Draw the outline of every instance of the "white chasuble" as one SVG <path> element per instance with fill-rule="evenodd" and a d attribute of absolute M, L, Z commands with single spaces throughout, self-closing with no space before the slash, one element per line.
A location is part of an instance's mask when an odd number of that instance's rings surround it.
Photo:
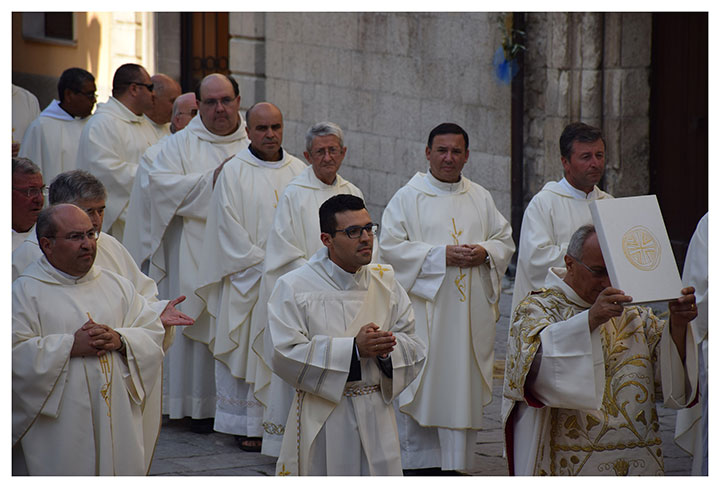
<path fill-rule="evenodd" d="M 350 194 L 363 198 L 362 192 L 354 185 L 337 174 L 334 184 L 326 185 L 316 177 L 312 166 L 307 166 L 300 174 L 292 179 L 280 196 L 272 226 L 268 233 L 263 274 L 257 304 L 253 310 L 250 336 L 251 346 L 260 360 L 256 369 L 254 381 L 255 396 L 264 406 L 262 453 L 267 455 L 278 456 L 287 417 L 294 391 L 290 386 L 271 371 L 270 362 L 273 352 L 264 346 L 264 336 L 267 332 L 267 302 L 277 279 L 284 274 L 303 265 L 315 252 L 323 246 L 320 237 L 319 208 L 329 198 L 338 194 Z"/>
<path fill-rule="evenodd" d="M 443 184 L 431 176 L 418 173 L 390 201 L 384 213 L 380 241 L 380 260 L 394 265 L 397 279 L 410 294 L 415 309 L 417 334 L 428 344 L 428 358 L 422 373 L 400 398 L 400 410 L 409 414 L 421 425 L 446 427 L 456 429 L 480 429 L 483 407 L 491 401 L 492 372 L 494 355 L 493 349 L 501 280 L 514 249 L 509 224 L 497 210 L 489 193 L 485 189 L 463 177 L 458 184 Z M 447 267 L 441 282 L 433 296 L 420 297 L 412 292 L 427 257 L 433 247 L 458 244 L 481 244 L 491 257 L 489 263 L 470 269 Z"/>
<path fill-rule="evenodd" d="M 71 279 L 55 270 L 44 257 L 31 265 L 13 284 L 12 343 L 13 445 L 20 441 L 30 475 L 147 475 L 161 419 L 159 410 L 154 411 L 154 418 L 144 409 L 153 389 L 160 387 L 164 331 L 158 316 L 125 278 L 95 265 L 83 278 Z M 110 326 L 122 336 L 127 346 L 127 356 L 112 351 L 102 356 L 70 357 L 75 332 L 88 320 L 88 314 L 95 322 Z"/>
<path fill-rule="evenodd" d="M 305 265 L 280 277 L 268 302 L 268 339 L 273 347 L 272 367 L 275 373 L 297 389 L 289 415 L 276 475 L 401 475 L 400 448 L 392 401 L 417 375 L 425 358 L 425 346 L 415 334 L 412 308 L 406 293 L 394 279 L 391 266 L 368 264 L 353 274 L 345 272 L 328 258 L 327 248 L 318 250 Z M 353 350 L 353 340 L 362 326 L 373 321 L 383 330 L 392 331 L 398 343 L 391 354 L 392 378 L 381 372 L 376 358 L 361 358 L 361 380 L 347 382 Z"/>
<path fill-rule="evenodd" d="M 61 108 L 57 100 L 53 100 L 40 114 L 27 129 L 18 156 L 30 158 L 41 170 L 44 181 L 48 186 L 58 174 L 75 169 L 77 162 L 77 155 L 80 137 L 84 127 L 90 117 L 81 118 L 72 116 Z"/>
<path fill-rule="evenodd" d="M 685 369 L 665 323 L 654 316 L 650 308 L 628 305 L 620 317 L 613 318 L 590 333 L 587 312 L 591 305 L 585 302 L 563 281 L 565 268 L 552 268 L 548 274 L 545 288 L 533 293 L 520 304 L 509 332 L 504 387 L 503 417 L 511 473 L 518 475 L 662 475 L 664 471 L 659 422 L 655 404 L 662 399 L 668 408 L 681 408 L 692 401 L 696 394 L 697 362 L 692 329 L 688 326 Z"/>
<path fill-rule="evenodd" d="M 99 179 L 104 185 L 107 191 L 106 206 L 103 223 L 103 230 L 111 234 L 121 241 L 124 229 L 127 206 L 135 175 L 140 158 L 147 148 L 156 143 L 158 138 L 155 132 L 143 116 L 135 114 L 115 98 L 111 97 L 107 102 L 98 104 L 95 112 L 89 119 L 82 132 L 78 148 L 77 169 L 88 171 Z"/>
<path fill-rule="evenodd" d="M 511 316 L 518 304 L 527 294 L 544 286 L 547 270 L 551 267 L 564 267 L 563 259 L 572 234 L 580 227 L 592 223 L 589 205 L 592 201 L 613 197 L 596 187 L 588 194 L 574 188 L 564 179 L 559 182 L 547 182 L 542 190 L 533 197 L 523 215 L 521 231 L 519 240 L 517 265 L 511 309 Z"/>
<path fill-rule="evenodd" d="M 280 195 L 290 181 L 305 168 L 305 164 L 284 151 L 283 159 L 277 162 L 263 162 L 256 157 L 246 148 L 226 164 L 218 179 L 209 205 L 207 223 L 200 264 L 196 293 L 207 305 L 208 311 L 213 318 L 214 325 L 212 329 L 193 328 L 189 333 L 208 343 L 216 359 L 223 361 L 235 378 L 254 378 L 255 354 L 249 354 L 250 315 L 257 299 L 265 252 L 265 244 Z M 248 376 L 248 367 L 252 374 Z"/>
<path fill-rule="evenodd" d="M 203 302 L 194 293 L 197 284 L 201 250 L 204 237 L 206 220 L 212 189 L 213 172 L 224 160 L 247 147 L 248 141 L 242 117 L 236 131 L 223 137 L 208 131 L 199 116 L 193 118 L 184 129 L 162 140 L 160 150 L 151 163 L 147 162 L 147 173 L 141 173 L 140 186 L 145 185 L 144 198 L 136 204 L 140 209 L 145 201 L 149 206 L 145 225 L 138 222 L 129 228 L 128 243 L 137 263 L 148 260 L 148 275 L 156 281 L 161 297 L 172 299 L 183 294 L 187 299 L 177 307 L 195 319 L 195 325 L 188 327 L 178 327 L 177 336 L 165 359 L 166 398 L 163 404 L 164 411 L 174 418 L 189 416 L 196 419 L 210 418 L 215 415 L 216 392 L 215 387 L 215 363 L 206 342 L 191 340 L 186 331 L 207 326 L 209 318 Z M 144 229 L 149 229 L 149 235 L 144 235 Z"/>

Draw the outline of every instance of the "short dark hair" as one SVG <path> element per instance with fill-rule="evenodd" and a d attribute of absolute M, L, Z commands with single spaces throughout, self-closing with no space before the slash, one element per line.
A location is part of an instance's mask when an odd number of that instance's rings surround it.
<path fill-rule="evenodd" d="M 581 122 L 574 122 L 565 127 L 560 137 L 559 144 L 560 152 L 562 157 L 569 160 L 572 153 L 573 145 L 575 141 L 586 143 L 591 143 L 601 139 L 605 145 L 605 141 L 602 135 L 602 131 L 598 128 L 586 124 Z"/>
<path fill-rule="evenodd" d="M 138 83 L 144 69 L 142 66 L 134 63 L 127 63 L 120 66 L 115 72 L 113 78 L 112 92 L 113 96 L 121 95 L 127 91 L 129 86 L 133 83 Z"/>
<path fill-rule="evenodd" d="M 432 148 L 433 141 L 435 136 L 447 134 L 457 134 L 462 135 L 465 143 L 465 149 L 467 150 L 469 147 L 469 138 L 467 132 L 461 127 L 457 124 L 453 123 L 447 123 L 447 122 L 439 125 L 434 128 L 430 133 L 428 139 L 427 147 Z"/>
<path fill-rule="evenodd" d="M 336 214 L 348 211 L 362 210 L 366 208 L 363 200 L 356 196 L 348 194 L 338 194 L 328 199 L 321 205 L 319 210 L 320 228 L 322 233 L 334 234 L 336 229 L 337 223 Z"/>
<path fill-rule="evenodd" d="M 52 205 L 43 209 L 39 212 L 36 224 L 36 234 L 38 241 L 43 237 L 52 237 L 56 235 L 57 229 L 57 225 L 55 221 L 54 214 L 57 208 L 58 207 Z"/>
<path fill-rule="evenodd" d="M 87 71 L 81 68 L 74 67 L 66 69 L 61 75 L 58 82 L 58 100 L 63 103 L 64 99 L 64 95 L 66 88 L 76 93 L 80 93 L 82 89 L 82 85 L 87 81 L 94 82 L 95 80 L 94 76 Z"/>
<path fill-rule="evenodd" d="M 240 95 L 239 86 L 237 82 L 233 77 L 223 73 L 212 73 L 217 74 L 224 76 L 232 85 L 235 98 Z M 200 90 L 202 84 L 209 75 L 207 75 L 201 80 L 196 84 L 195 91 L 196 99 L 198 102 L 202 100 Z"/>
<path fill-rule="evenodd" d="M 102 182 L 93 175 L 88 172 L 81 170 L 75 170 L 62 173 L 55 177 L 51 183 L 49 189 L 49 201 L 50 205 L 65 203 L 75 203 L 81 200 L 106 200 L 107 195 L 106 190 Z"/>

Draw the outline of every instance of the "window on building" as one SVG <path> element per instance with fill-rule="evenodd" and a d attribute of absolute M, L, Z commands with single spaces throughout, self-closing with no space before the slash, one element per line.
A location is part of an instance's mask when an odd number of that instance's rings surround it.
<path fill-rule="evenodd" d="M 66 43 L 75 43 L 74 20 L 73 12 L 29 12 L 23 14 L 23 36 L 27 39 L 49 42 Z"/>

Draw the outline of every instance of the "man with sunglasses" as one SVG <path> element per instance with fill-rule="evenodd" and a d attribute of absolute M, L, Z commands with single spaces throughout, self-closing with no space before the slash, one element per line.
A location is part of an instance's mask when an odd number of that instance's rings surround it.
<path fill-rule="evenodd" d="M 170 128 L 174 103 L 177 98 L 181 95 L 182 91 L 179 83 L 167 75 L 161 73 L 157 73 L 150 78 L 153 85 L 153 104 L 152 108 L 144 113 L 144 115 L 157 134 L 159 140 L 171 133 Z"/>
<path fill-rule="evenodd" d="M 412 306 L 406 293 L 395 279 L 391 265 L 371 264 L 378 225 L 373 223 L 362 199 L 353 195 L 339 194 L 324 202 L 319 210 L 322 247 L 305 264 L 279 278 L 268 303 L 268 323 L 273 372 L 297 389 L 287 418 L 280 456 L 276 466 L 276 475 L 334 476 L 339 475 L 402 475 L 399 438 L 392 401 L 419 373 L 425 358 L 425 346 L 415 334 Z"/>
<path fill-rule="evenodd" d="M 544 289 L 533 291 L 518 306 L 509 330 L 504 385 L 503 419 L 510 475 L 663 475 L 664 465 L 656 404 L 662 398 L 666 407 L 678 409 L 695 402 L 697 388 L 697 353 L 692 328 L 687 326 L 697 315 L 693 286 L 681 289 L 679 298 L 668 303 L 669 321 L 660 320 L 649 307 L 629 305 L 633 298 L 611 286 L 596 233 L 593 225 L 585 225 L 572 235 L 564 258 L 565 268 L 549 268 Z"/>
<path fill-rule="evenodd" d="M 215 430 L 236 435 L 241 448 L 250 451 L 259 451 L 261 446 L 263 407 L 255 398 L 253 386 L 258 357 L 251 347 L 250 331 L 254 308 L 258 299 L 267 239 L 279 197 L 289 182 L 306 167 L 304 163 L 283 149 L 283 117 L 278 107 L 268 102 L 260 102 L 250 107 L 246 113 L 247 131 L 250 145 L 239 152 L 225 164 L 217 179 L 207 210 L 207 221 L 198 270 L 195 294 L 203 300 L 212 319 L 208 327 L 188 329 L 185 335 L 209 344 L 215 358 L 215 379 L 217 391 Z M 215 124 L 225 124 L 217 107 L 215 111 Z"/>
<path fill-rule="evenodd" d="M 263 276 L 261 280 L 259 298 L 254 310 L 251 328 L 251 343 L 261 360 L 256 370 L 255 383 L 255 395 L 265 407 L 262 453 L 277 458 L 293 393 L 289 385 L 271 372 L 270 366 L 272 353 L 263 347 L 263 336 L 266 332 L 267 316 L 267 301 L 278 278 L 284 274 L 303 265 L 319 249 L 323 247 L 317 213 L 322 203 L 332 196 L 338 194 L 350 194 L 363 198 L 362 192 L 338 173 L 347 151 L 342 128 L 331 122 L 321 122 L 314 125 L 307 131 L 305 141 L 306 145 L 305 158 L 309 164 L 300 174 L 291 181 L 281 195 L 275 212 L 273 225 L 268 234 Z"/>
<path fill-rule="evenodd" d="M 153 85 L 147 71 L 140 65 L 129 63 L 121 66 L 116 70 L 113 79 L 112 95 L 107 102 L 98 104 L 97 109 L 85 126 L 80 137 L 77 159 L 77 168 L 90 172 L 102 181 L 108 192 L 107 205 L 103 229 L 122 242 L 127 208 L 132 185 L 140 158 L 146 149 L 158 141 L 158 135 L 143 114 L 153 109 Z"/>
<path fill-rule="evenodd" d="M 403 453 L 403 469 L 418 470 L 415 474 L 452 474 L 473 469 L 477 432 L 482 428 L 483 408 L 492 401 L 495 325 L 499 317 L 498 306 L 501 289 L 501 281 L 514 250 L 510 225 L 496 207 L 489 191 L 463 176 L 462 172 L 469 159 L 469 136 L 463 128 L 453 123 L 442 123 L 430 132 L 425 152 L 429 167 L 428 173 L 417 173 L 389 202 L 383 215 L 380 239 L 380 262 L 389 262 L 395 269 L 397 278 L 411 297 L 417 323 L 416 332 L 428 345 L 427 361 L 420 376 L 398 399 L 398 422 Z"/>
<path fill-rule="evenodd" d="M 38 217 L 37 237 L 44 256 L 33 264 L 12 285 L 12 361 L 13 449 L 21 448 L 29 475 L 147 475 L 160 421 L 160 410 L 155 410 L 155 421 L 146 423 L 145 405 L 151 392 L 160 385 L 162 367 L 164 330 L 157 312 L 153 310 L 127 279 L 94 264 L 98 234 L 86 212 L 73 204 L 61 204 L 44 210 Z"/>
<path fill-rule="evenodd" d="M 20 149 L 19 156 L 28 158 L 40 167 L 46 181 L 51 181 L 60 173 L 75 169 L 80 136 L 89 119 L 96 102 L 96 87 L 94 75 L 81 68 L 69 68 L 62 73 L 57 84 L 58 99 L 51 102 L 40 114 L 27 129 Z"/>

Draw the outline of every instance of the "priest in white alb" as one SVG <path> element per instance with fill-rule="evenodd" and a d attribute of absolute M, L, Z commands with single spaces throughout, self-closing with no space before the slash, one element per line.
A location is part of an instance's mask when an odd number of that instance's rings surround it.
<path fill-rule="evenodd" d="M 164 331 L 158 315 L 126 279 L 94 264 L 97 233 L 86 213 L 75 205 L 64 204 L 43 210 L 39 217 L 37 232 L 44 257 L 34 263 L 12 285 L 12 439 L 14 449 L 21 446 L 29 475 L 147 475 L 154 442 L 149 443 L 144 431 L 148 425 L 143 409 L 150 391 L 160 385 L 163 352 L 162 345 Z M 161 420 L 158 409 L 153 428 L 159 428 Z"/>
<path fill-rule="evenodd" d="M 593 476 L 664 475 L 664 462 L 656 402 L 663 402 L 666 407 L 677 409 L 693 404 L 697 390 L 697 350 L 690 322 L 697 314 L 693 287 L 683 288 L 679 299 L 668 302 L 669 322 L 660 321 L 649 307 L 630 305 L 632 297 L 611 286 L 601 249 L 593 225 L 579 227 L 572 236 L 564 258 L 565 268 L 550 268 L 544 288 L 533 292 L 518 305 L 509 330 L 503 393 L 504 399 L 502 413 L 510 475 L 586 475 Z"/>
<path fill-rule="evenodd" d="M 152 108 L 153 100 L 151 78 L 143 67 L 135 64 L 128 63 L 119 67 L 114 74 L 112 95 L 106 103 L 98 104 L 97 109 L 83 129 L 78 147 L 77 168 L 90 172 L 102 181 L 108 192 L 107 205 L 104 222 L 103 230 L 122 241 L 128 202 L 139 160 L 146 149 L 157 142 L 158 138 L 156 133 L 142 114 Z"/>
<path fill-rule="evenodd" d="M 153 104 L 150 110 L 145 111 L 143 115 L 156 133 L 157 139 L 160 140 L 171 134 L 171 123 L 173 106 L 176 99 L 181 95 L 182 91 L 179 83 L 166 74 L 161 73 L 157 73 L 150 77 L 153 85 Z"/>
<path fill-rule="evenodd" d="M 283 119 L 280 110 L 271 103 L 261 102 L 247 110 L 247 131 L 251 144 L 227 162 L 220 174 L 209 205 L 207 223 L 201 257 L 196 293 L 205 303 L 212 320 L 208 329 L 194 327 L 189 333 L 208 344 L 216 360 L 215 369 L 217 400 L 214 429 L 218 431 L 239 436 L 240 448 L 251 451 L 259 451 L 262 432 L 263 406 L 254 398 L 253 384 L 258 358 L 251 348 L 250 333 L 253 310 L 258 298 L 265 254 L 265 246 L 279 197 L 289 182 L 305 168 L 305 164 L 282 148 Z"/>
<path fill-rule="evenodd" d="M 91 114 L 96 102 L 96 87 L 94 75 L 81 68 L 69 68 L 62 73 L 58 82 L 58 100 L 53 100 L 40 114 L 27 129 L 19 153 L 19 157 L 27 157 L 40 167 L 46 181 L 51 181 L 60 173 L 75 169 L 77 161 L 77 154 L 81 133 Z"/>
<path fill-rule="evenodd" d="M 303 265 L 322 246 L 318 211 L 322 203 L 332 196 L 338 194 L 350 194 L 363 198 L 362 191 L 337 173 L 346 154 L 342 129 L 332 122 L 321 122 L 312 126 L 307 132 L 305 158 L 311 164 L 289 183 L 280 196 L 274 216 L 273 225 L 268 232 L 264 264 L 264 272 L 261 280 L 258 301 L 253 311 L 250 340 L 251 346 L 260 359 L 255 374 L 255 396 L 264 406 L 262 453 L 267 455 L 278 456 L 293 391 L 287 383 L 272 373 L 270 366 L 272 351 L 265 348 L 263 336 L 267 333 L 267 301 L 278 278 L 284 274 Z"/>
<path fill-rule="evenodd" d="M 691 470 L 692 475 L 708 476 L 708 351 L 708 318 L 709 306 L 708 283 L 708 212 L 700 220 L 690 241 L 686 255 L 683 271 L 683 285 L 694 287 L 697 302 L 698 316 L 690 323 L 699 349 L 698 354 L 700 367 L 699 372 L 699 390 L 700 400 L 693 407 L 678 411 L 676 420 L 675 441 L 681 448 L 693 456 L 693 462 Z"/>
<path fill-rule="evenodd" d="M 149 185 L 149 174 L 155 159 L 160 153 L 169 136 L 165 136 L 147 149 L 141 158 L 138 167 L 129 200 L 126 225 L 123 237 L 123 243 L 143 271 L 149 274 L 149 266 L 152 232 L 150 218 L 152 196 Z M 189 92 L 180 95 L 174 100 L 170 125 L 170 134 L 173 134 L 185 128 L 197 113 L 197 105 L 195 93 Z"/>
<path fill-rule="evenodd" d="M 501 281 L 514 250 L 510 225 L 497 209 L 490 192 L 461 175 L 469 156 L 467 133 L 458 124 L 444 123 L 431 130 L 426 149 L 429 172 L 417 174 L 391 198 L 383 215 L 379 259 L 393 266 L 398 280 L 408 292 L 414 306 L 417 335 L 428 344 L 427 360 L 421 374 L 398 399 L 398 420 L 405 469 L 472 470 L 477 433 L 482 427 L 483 410 L 492 400 L 495 325 L 499 317 L 498 304 L 501 291 Z"/>
<path fill-rule="evenodd" d="M 597 187 L 603 176 L 606 152 L 605 143 L 600 129 L 576 121 L 566 126 L 561 134 L 559 142 L 564 178 L 557 182 L 548 182 L 530 201 L 523 215 L 518 247 L 518 255 L 511 310 L 515 310 L 520 301 L 530 292 L 543 287 L 548 268 L 563 265 L 563 258 L 572 233 L 580 226 L 592 223 L 589 207 L 591 201 L 613 197 Z"/>
<path fill-rule="evenodd" d="M 280 455 L 276 467 L 276 475 L 308 475 L 313 476 L 402 475 L 401 456 L 393 400 L 417 376 L 425 359 L 425 346 L 415 334 L 412 305 L 406 293 L 394 277 L 392 266 L 371 263 L 377 224 L 373 224 L 361 198 L 340 193 L 323 203 L 319 210 L 322 247 L 303 265 L 279 278 L 268 303 L 268 337 L 273 349 L 272 367 L 275 373 L 297 389 L 288 418 Z"/>
<path fill-rule="evenodd" d="M 168 137 L 162 144 L 160 152 L 149 166 L 147 189 L 149 205 L 149 240 L 143 233 L 143 227 L 133 225 L 127 229 L 131 232 L 125 239 L 134 258 L 139 265 L 149 258 L 148 275 L 157 282 L 160 296 L 166 298 L 183 295 L 188 299 L 178 307 L 195 320 L 195 325 L 177 334 L 173 346 L 167 353 L 164 371 L 167 393 L 163 409 L 172 419 L 190 417 L 197 428 L 212 431 L 208 426 L 215 414 L 216 399 L 213 357 L 207 346 L 207 341 L 192 340 L 188 333 L 196 327 L 205 329 L 209 318 L 204 304 L 194 293 L 198 277 L 201 252 L 209 203 L 215 180 L 225 160 L 248 146 L 244 120 L 239 113 L 240 97 L 237 84 L 225 74 L 210 74 L 201 81 L 196 94 L 200 113 L 185 128 Z"/>

